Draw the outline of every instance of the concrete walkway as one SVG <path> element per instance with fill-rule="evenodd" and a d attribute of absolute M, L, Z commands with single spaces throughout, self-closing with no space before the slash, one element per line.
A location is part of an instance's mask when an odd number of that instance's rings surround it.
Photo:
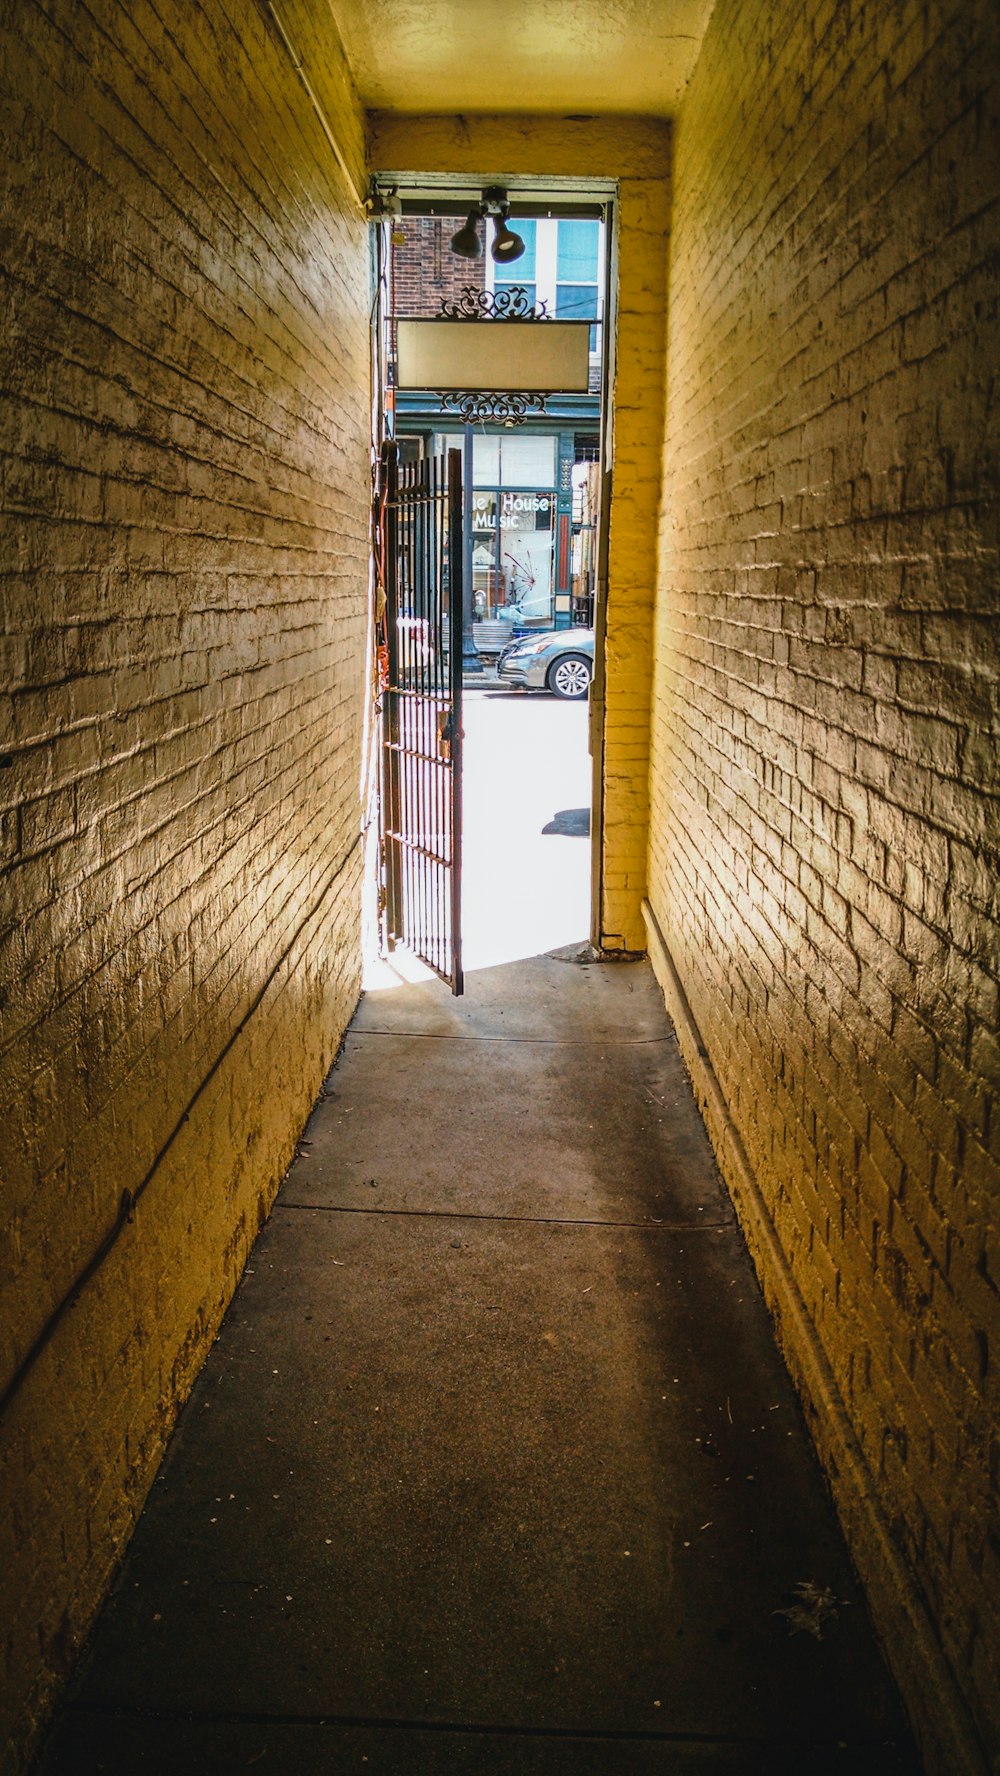
<path fill-rule="evenodd" d="M 545 957 L 472 975 L 465 1001 L 428 982 L 366 996 L 182 1423 L 43 1762 L 44 1774 L 274 1771 L 294 1776 L 346 1771 L 602 1776 L 630 1773 L 884 1776 L 918 1770 L 653 981 L 645 964 L 594 965 Z"/>

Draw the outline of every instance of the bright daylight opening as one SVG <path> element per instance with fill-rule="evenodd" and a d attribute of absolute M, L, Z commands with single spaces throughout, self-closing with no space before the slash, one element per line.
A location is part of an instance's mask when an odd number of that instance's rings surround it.
<path fill-rule="evenodd" d="M 373 846 L 373 885 L 365 984 L 369 991 L 430 974 L 420 952 L 448 977 L 425 920 L 441 916 L 419 873 L 443 844 L 435 794 L 421 787 L 440 762 L 399 763 L 408 732 L 425 733 L 422 749 L 447 755 L 453 647 L 461 646 L 461 736 L 453 760 L 460 779 L 454 843 L 461 879 L 446 917 L 445 953 L 459 927 L 462 962 L 468 972 L 588 941 L 591 931 L 592 676 L 599 555 L 606 221 L 599 204 L 584 213 L 530 213 L 499 194 L 502 204 L 432 204 L 426 213 L 395 214 L 378 229 L 376 447 L 393 458 L 392 499 L 383 492 L 377 581 L 388 586 L 392 636 L 384 631 L 375 740 L 381 735 L 381 843 Z M 526 396 L 518 377 L 518 338 L 551 320 L 576 323 L 580 368 L 575 391 Z M 432 537 L 406 506 L 427 486 L 446 485 L 448 452 L 462 453 L 461 534 L 442 516 Z M 471 390 L 410 387 L 407 356 L 439 364 L 453 337 Z M 462 548 L 462 611 L 451 609 L 452 561 Z M 436 701 L 421 729 L 420 694 L 429 688 Z M 510 234 L 524 246 L 510 261 Z M 436 632 L 446 658 L 435 666 Z"/>

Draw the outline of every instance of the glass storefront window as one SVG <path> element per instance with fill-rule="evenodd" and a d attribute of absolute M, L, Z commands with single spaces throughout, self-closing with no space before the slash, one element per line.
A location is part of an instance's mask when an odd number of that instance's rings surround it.
<path fill-rule="evenodd" d="M 554 568 L 556 439 L 552 436 L 478 434 L 474 435 L 472 514 L 473 546 L 473 610 L 477 621 L 490 619 L 543 625 L 552 621 L 554 606 Z"/>
<path fill-rule="evenodd" d="M 503 591 L 498 571 L 496 518 L 497 514 L 497 497 L 495 492 L 477 491 L 473 494 L 472 511 L 473 616 L 477 621 L 493 617 L 499 604 L 503 604 Z"/>
<path fill-rule="evenodd" d="M 473 609 L 474 621 L 500 620 L 543 627 L 554 621 L 557 441 L 556 436 L 476 431 L 473 436 L 473 485 L 471 501 Z M 457 434 L 435 433 L 432 442 L 436 453 L 462 446 Z"/>
<path fill-rule="evenodd" d="M 502 490 L 500 494 L 500 568 L 503 580 L 506 604 L 503 614 L 518 622 L 551 621 L 553 613 L 553 590 L 555 494 L 551 491 L 519 492 Z"/>
<path fill-rule="evenodd" d="M 572 509 L 571 585 L 571 613 L 573 622 L 588 625 L 593 623 L 596 576 L 600 490 L 600 468 L 597 460 L 575 462 L 572 471 L 573 504 Z"/>
<path fill-rule="evenodd" d="M 553 436 L 513 435 L 496 436 L 477 434 L 473 441 L 473 480 L 476 487 L 495 486 L 514 487 L 553 486 L 555 477 L 556 441 Z"/>
<path fill-rule="evenodd" d="M 536 486 L 553 487 L 555 479 L 556 441 L 555 437 L 516 433 L 500 439 L 500 484 L 505 487 Z"/>
<path fill-rule="evenodd" d="M 500 477 L 500 437 L 475 433 L 473 440 L 473 482 L 475 487 L 499 485 Z"/>

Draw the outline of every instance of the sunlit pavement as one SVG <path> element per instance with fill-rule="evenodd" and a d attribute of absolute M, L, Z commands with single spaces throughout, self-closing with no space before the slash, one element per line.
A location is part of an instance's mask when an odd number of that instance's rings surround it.
<path fill-rule="evenodd" d="M 537 955 L 590 937 L 590 837 L 544 832 L 557 814 L 590 809 L 591 761 L 588 750 L 588 704 L 544 695 L 483 689 L 464 692 L 463 951 L 466 972 Z M 430 974 L 398 950 L 389 964 L 369 961 L 364 982 L 369 991 Z"/>
<path fill-rule="evenodd" d="M 587 702 L 570 703 L 549 696 L 485 691 L 465 694 L 463 929 L 465 967 L 471 970 L 525 958 L 590 936 L 590 839 L 585 836 L 563 836 L 542 831 L 560 811 L 589 809 L 591 797 Z"/>

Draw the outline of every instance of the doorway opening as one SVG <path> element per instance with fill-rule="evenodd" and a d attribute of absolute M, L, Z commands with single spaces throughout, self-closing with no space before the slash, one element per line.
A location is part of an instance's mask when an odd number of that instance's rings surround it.
<path fill-rule="evenodd" d="M 375 567 L 375 617 L 379 652 L 372 752 L 378 759 L 378 842 L 373 844 L 368 951 L 390 959 L 390 974 L 413 973 L 413 955 L 461 991 L 461 973 L 596 941 L 593 906 L 600 903 L 604 581 L 607 544 L 609 397 L 611 370 L 614 189 L 503 190 L 502 220 L 493 215 L 494 242 L 518 238 L 516 261 L 490 253 L 491 213 L 476 199 L 488 182 L 443 186 L 397 177 L 374 187 L 373 444 L 380 471 Z M 445 550 L 438 600 L 418 585 L 426 564 L 400 558 L 386 501 L 384 464 L 390 459 L 397 490 L 440 483 L 461 453 L 462 543 Z M 489 324 L 489 354 L 502 363 L 491 390 L 413 386 L 402 368 L 401 325 L 459 317 Z M 523 399 L 518 329 L 504 330 L 507 317 L 575 325 L 584 365 L 580 381 Z M 448 903 L 447 944 L 423 929 L 424 875 L 443 864 L 459 877 Z M 455 771 L 451 833 L 427 827 L 425 780 L 438 780 L 443 755 Z M 402 761 L 399 736 L 408 731 L 429 736 L 422 755 Z M 453 251 L 454 236 L 462 235 L 466 252 Z"/>

